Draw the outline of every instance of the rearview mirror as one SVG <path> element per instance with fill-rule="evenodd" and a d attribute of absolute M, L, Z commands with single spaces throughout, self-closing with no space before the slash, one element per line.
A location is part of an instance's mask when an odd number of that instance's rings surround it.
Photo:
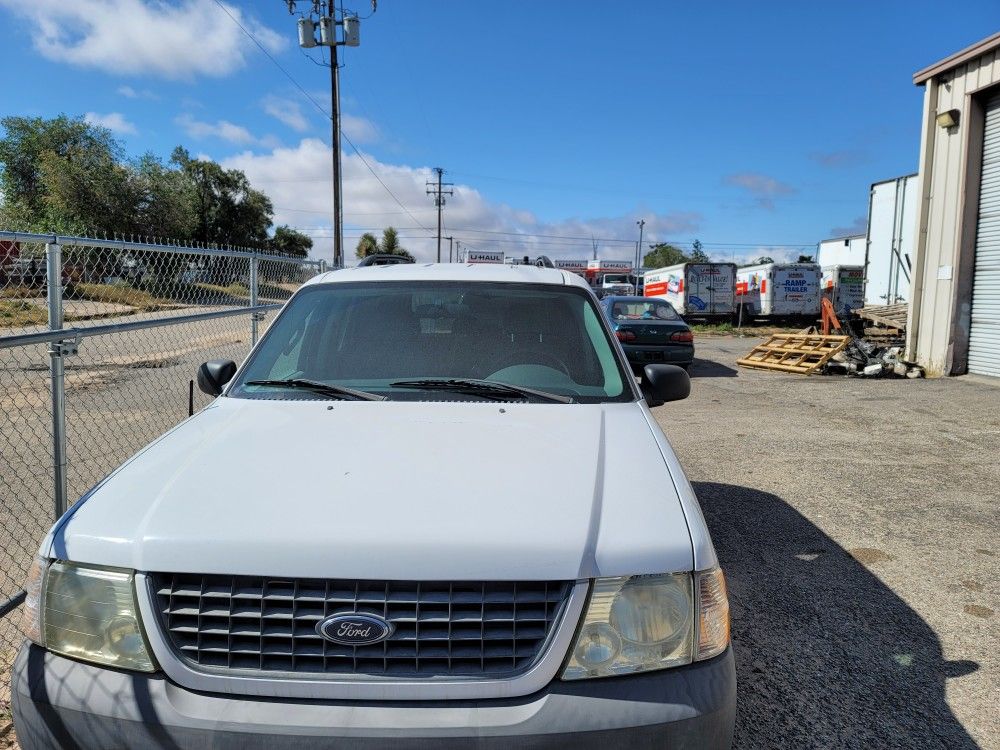
<path fill-rule="evenodd" d="M 200 390 L 211 396 L 217 396 L 221 394 L 224 387 L 233 377 L 237 369 L 236 364 L 230 360 L 211 360 L 200 365 L 197 374 L 197 382 Z"/>
<path fill-rule="evenodd" d="M 690 379 L 688 373 L 680 367 L 674 365 L 656 364 L 651 364 L 644 367 L 640 386 L 647 405 L 651 407 L 661 405 L 667 402 L 685 399 L 690 395 Z"/>

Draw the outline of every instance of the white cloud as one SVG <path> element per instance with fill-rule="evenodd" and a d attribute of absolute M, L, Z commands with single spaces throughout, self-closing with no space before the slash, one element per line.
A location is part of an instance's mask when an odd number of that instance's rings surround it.
<path fill-rule="evenodd" d="M 277 119 L 297 132 L 303 132 L 309 129 L 309 121 L 303 113 L 299 102 L 285 98 L 269 95 L 263 99 L 261 103 L 265 113 Z"/>
<path fill-rule="evenodd" d="M 599 242 L 599 257 L 626 259 L 634 258 L 637 216 L 568 219 L 554 222 L 541 221 L 533 212 L 489 200 L 473 187 L 457 183 L 444 209 L 445 235 L 451 234 L 467 245 L 482 249 L 501 249 L 511 256 L 544 254 L 554 258 L 590 258 L 593 251 L 590 236 L 619 240 Z M 355 245 L 362 230 L 377 231 L 389 225 L 399 228 L 403 243 L 421 261 L 436 258 L 436 210 L 426 191 L 426 182 L 434 177 L 431 169 L 381 163 L 370 155 L 364 156 L 379 176 L 413 215 L 406 214 L 355 154 L 343 154 L 345 251 L 349 263 L 353 262 Z M 314 256 L 332 258 L 330 150 L 322 141 L 308 137 L 294 147 L 279 147 L 268 153 L 245 152 L 223 160 L 223 166 L 244 170 L 254 186 L 266 192 L 274 203 L 276 224 L 289 224 L 309 233 L 315 240 Z M 649 242 L 695 232 L 701 219 L 697 213 L 643 211 Z M 448 251 L 448 242 L 443 243 L 443 253 Z"/>
<path fill-rule="evenodd" d="M 91 124 L 104 127 L 116 133 L 123 134 L 136 134 L 137 131 L 133 123 L 129 121 L 120 113 L 116 112 L 112 112 L 105 114 L 101 114 L 93 112 L 87 112 L 84 116 L 85 121 Z"/>
<path fill-rule="evenodd" d="M 282 50 L 287 44 L 285 36 L 262 25 L 234 5 L 224 5 L 231 17 L 212 0 L 180 0 L 174 4 L 158 0 L 32 0 L 0 0 L 0 5 L 28 22 L 35 49 L 50 60 L 99 69 L 114 74 L 147 74 L 174 79 L 198 76 L 222 77 L 242 68 L 255 47 L 232 19 L 239 21 L 270 51 Z"/>
<path fill-rule="evenodd" d="M 261 142 L 245 127 L 223 120 L 212 122 L 200 121 L 187 114 L 183 114 L 175 118 L 175 122 L 190 137 L 196 139 L 202 139 L 211 137 L 216 138 L 239 145 L 246 145 L 257 144 Z"/>
<path fill-rule="evenodd" d="M 758 206 L 773 211 L 775 198 L 796 193 L 795 188 L 772 177 L 763 174 L 747 172 L 729 175 L 724 179 L 725 184 L 741 188 L 747 192 L 755 201 Z"/>
<path fill-rule="evenodd" d="M 380 133 L 376 125 L 366 118 L 347 114 L 341 114 L 341 127 L 342 133 L 348 137 L 356 144 L 368 144 L 376 142 L 380 139 Z"/>
<path fill-rule="evenodd" d="M 155 93 L 147 89 L 136 89 L 131 86 L 123 85 L 118 88 L 117 91 L 120 95 L 130 99 L 146 99 L 155 100 L 159 98 Z"/>

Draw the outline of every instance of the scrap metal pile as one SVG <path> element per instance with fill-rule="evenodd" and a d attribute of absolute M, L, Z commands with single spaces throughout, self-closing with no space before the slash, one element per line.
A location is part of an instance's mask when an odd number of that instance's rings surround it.
<path fill-rule="evenodd" d="M 739 366 L 755 369 L 764 369 L 803 374 L 836 374 L 874 378 L 891 377 L 919 378 L 924 376 L 923 367 L 903 359 L 903 347 L 898 335 L 903 329 L 894 330 L 890 336 L 876 335 L 868 339 L 867 334 L 858 337 L 848 326 L 841 324 L 828 300 L 823 299 L 821 332 L 813 328 L 798 334 L 775 334 L 763 343 L 756 346 L 744 357 L 736 361 Z M 905 327 L 905 312 L 904 308 L 900 325 Z M 898 318 L 898 311 L 893 308 L 894 317 Z M 862 320 L 872 318 L 863 314 Z M 837 335 L 831 335 L 832 330 L 838 331 Z M 888 325 L 880 320 L 879 325 Z"/>
<path fill-rule="evenodd" d="M 831 357 L 824 367 L 823 374 L 841 374 L 866 377 L 896 377 L 919 378 L 924 376 L 924 371 L 921 366 L 903 359 L 903 346 L 885 346 L 863 339 L 852 337 L 845 348 Z"/>

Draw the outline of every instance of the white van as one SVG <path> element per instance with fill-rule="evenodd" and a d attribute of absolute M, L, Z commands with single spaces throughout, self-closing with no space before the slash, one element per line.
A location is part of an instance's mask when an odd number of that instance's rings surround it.
<path fill-rule="evenodd" d="M 25 590 L 24 628 L 28 638 L 12 669 L 12 708 L 22 750 L 66 746 L 93 748 L 257 748 L 458 747 L 495 748 L 730 747 L 737 693 L 726 586 L 696 495 L 648 406 L 687 397 L 691 382 L 679 366 L 646 364 L 639 384 L 585 280 L 557 269 L 491 264 L 404 264 L 341 270 L 316 277 L 293 295 L 244 363 L 209 361 L 197 372 L 200 388 L 219 398 L 132 458 L 72 506 L 44 539 Z"/>
<path fill-rule="evenodd" d="M 818 264 L 810 263 L 771 263 L 742 267 L 737 270 L 736 295 L 745 312 L 751 316 L 774 317 L 818 317 L 820 310 L 821 278 L 822 272 Z"/>

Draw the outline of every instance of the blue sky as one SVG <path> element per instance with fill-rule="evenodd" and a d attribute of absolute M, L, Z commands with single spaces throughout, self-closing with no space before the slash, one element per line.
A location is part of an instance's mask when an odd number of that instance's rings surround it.
<path fill-rule="evenodd" d="M 362 21 L 362 46 L 341 51 L 344 128 L 379 180 L 345 142 L 345 243 L 351 252 L 359 232 L 393 224 L 417 255 L 430 258 L 436 213 L 423 185 L 436 165 L 457 185 L 444 213 L 447 232 L 471 247 L 588 258 L 596 236 L 602 258 L 630 258 L 639 218 L 646 218 L 646 239 L 689 243 L 697 237 L 718 258 L 795 254 L 826 237 L 863 228 L 869 184 L 916 170 L 922 91 L 910 82 L 913 72 L 999 29 L 1000 6 L 993 0 L 951 3 L 894 1 L 821 3 L 507 2 L 380 0 L 377 12 Z M 112 128 L 132 155 L 149 150 L 166 158 L 175 144 L 243 169 L 275 202 L 277 218 L 314 235 L 317 256 L 330 257 L 329 123 L 320 112 L 246 36 L 216 0 L 0 0 L 0 112 L 5 115 L 85 115 Z M 329 76 L 297 47 L 294 24 L 283 0 L 220 0 L 322 108 L 329 106 Z M 352 0 L 359 15 L 370 15 L 370 3 Z"/>

